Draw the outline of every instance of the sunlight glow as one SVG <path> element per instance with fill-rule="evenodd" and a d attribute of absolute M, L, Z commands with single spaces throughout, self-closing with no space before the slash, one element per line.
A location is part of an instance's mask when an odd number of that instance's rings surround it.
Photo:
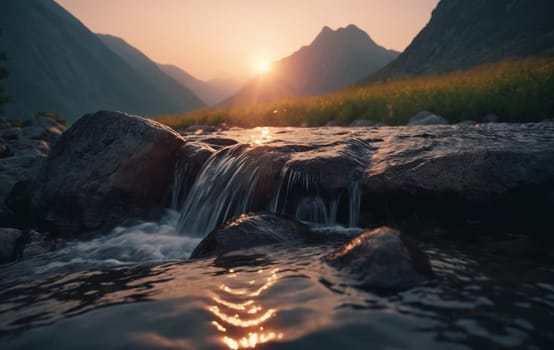
<path fill-rule="evenodd" d="M 264 74 L 268 73 L 271 69 L 271 64 L 267 61 L 259 61 L 256 65 L 255 69 L 258 74 Z"/>

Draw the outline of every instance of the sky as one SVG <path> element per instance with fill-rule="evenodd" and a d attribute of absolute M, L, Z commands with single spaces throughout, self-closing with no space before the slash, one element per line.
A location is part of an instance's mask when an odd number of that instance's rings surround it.
<path fill-rule="evenodd" d="M 55 0 L 94 32 L 114 35 L 122 38 L 158 63 L 174 64 L 200 79 L 238 77 L 243 78 L 254 74 L 259 67 L 287 56 L 313 40 L 325 25 L 335 29 L 353 24 L 365 31 L 381 46 L 400 51 L 404 50 L 428 21 L 439 0 L 91 0 Z"/>

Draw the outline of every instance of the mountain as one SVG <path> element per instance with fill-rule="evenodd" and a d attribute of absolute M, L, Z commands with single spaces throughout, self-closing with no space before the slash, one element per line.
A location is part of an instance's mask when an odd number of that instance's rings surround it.
<path fill-rule="evenodd" d="M 397 52 L 386 49 L 378 45 L 363 31 L 352 24 L 344 28 L 333 30 L 326 26 L 322 30 L 310 45 L 306 46 L 289 56 L 273 64 L 270 72 L 256 77 L 225 103 L 231 104 L 265 101 L 290 96 L 317 95 L 332 92 L 352 84 L 381 68 L 398 56 Z"/>
<path fill-rule="evenodd" d="M 390 78 L 395 76 L 443 73 L 507 59 L 535 56 L 554 55 L 554 0 L 441 0 L 434 11 L 429 22 L 408 47 L 397 59 L 369 78 L 365 82 Z"/>
<path fill-rule="evenodd" d="M 198 79 L 175 65 L 163 64 L 158 64 L 158 67 L 165 73 L 184 86 L 189 88 L 198 96 L 209 105 L 214 105 L 229 97 L 238 90 L 240 86 L 238 83 L 225 79 L 216 79 L 208 81 L 203 81 Z"/>
<path fill-rule="evenodd" d="M 52 0 L 0 0 L 0 24 L 3 30 L 3 35 L 0 39 L 0 47 L 7 52 L 8 57 L 7 68 L 10 74 L 5 84 L 7 93 L 11 96 L 14 102 L 6 106 L 6 115 L 28 118 L 40 110 L 58 113 L 68 121 L 73 121 L 86 113 L 103 109 L 117 110 L 149 116 L 189 111 L 204 106 L 202 102 L 190 91 L 160 72 L 142 71 L 140 67 L 133 67 L 110 49 L 94 34 L 68 12 Z"/>

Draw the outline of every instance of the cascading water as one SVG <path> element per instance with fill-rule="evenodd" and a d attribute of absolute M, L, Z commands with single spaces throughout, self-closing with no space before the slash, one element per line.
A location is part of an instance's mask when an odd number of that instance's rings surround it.
<path fill-rule="evenodd" d="M 361 172 L 368 160 L 365 153 L 359 151 L 361 147 L 367 151 L 367 144 L 359 140 L 351 139 L 344 143 L 332 144 L 320 151 L 303 150 L 298 152 L 293 149 L 266 145 L 256 146 L 238 144 L 221 150 L 213 154 L 204 164 L 195 179 L 183 202 L 174 205 L 182 211 L 177 230 L 183 234 L 195 237 L 203 237 L 218 225 L 231 218 L 248 212 L 264 210 L 295 216 L 299 220 L 318 224 L 333 225 L 338 223 L 352 227 L 359 224 L 361 188 L 360 183 Z M 176 174 L 175 186 L 184 185 L 183 174 Z M 328 163 L 338 168 L 327 171 Z M 178 188 L 174 188 L 174 194 L 183 192 Z"/>
<path fill-rule="evenodd" d="M 271 191 L 271 181 L 277 178 L 278 172 L 285 160 L 283 154 L 271 148 L 263 146 L 253 147 L 243 144 L 238 144 L 215 153 L 205 164 L 200 171 L 182 207 L 182 214 L 179 221 L 178 227 L 180 231 L 188 235 L 197 236 L 203 236 L 220 224 L 233 217 L 250 211 L 267 209 L 268 200 L 264 203 L 264 192 Z"/>

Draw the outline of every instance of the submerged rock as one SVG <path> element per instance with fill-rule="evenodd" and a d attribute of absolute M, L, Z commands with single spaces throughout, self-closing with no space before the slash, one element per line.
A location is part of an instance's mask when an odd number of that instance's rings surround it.
<path fill-rule="evenodd" d="M 0 263 L 4 263 L 10 261 L 14 259 L 16 254 L 16 248 L 18 240 L 20 240 L 22 236 L 22 232 L 20 230 L 8 228 L 0 228 Z"/>
<path fill-rule="evenodd" d="M 172 129 L 150 120 L 117 112 L 104 111 L 83 116 L 60 138 L 51 151 L 39 177 L 32 203 L 33 209 L 41 228 L 63 235 L 74 235 L 89 230 L 112 226 L 127 218 L 148 217 L 169 204 L 177 149 L 184 144 L 184 140 Z"/>
<path fill-rule="evenodd" d="M 414 116 L 408 121 L 408 125 L 412 126 L 417 125 L 432 125 L 449 124 L 447 120 L 443 118 L 428 111 L 421 111 Z"/>
<path fill-rule="evenodd" d="M 391 290 L 398 290 L 410 288 L 421 283 L 433 275 L 428 257 L 418 246 L 416 242 L 397 231 L 388 227 L 382 227 L 361 234 L 323 259 L 328 264 L 350 275 L 356 279 L 356 283 L 362 287 Z"/>
<path fill-rule="evenodd" d="M 230 252 L 261 246 L 288 243 L 301 243 L 305 241 L 309 233 L 308 227 L 301 223 L 281 215 L 266 213 L 253 214 L 243 215 L 215 229 L 204 238 L 193 251 L 190 257 L 192 259 L 223 255 Z"/>

